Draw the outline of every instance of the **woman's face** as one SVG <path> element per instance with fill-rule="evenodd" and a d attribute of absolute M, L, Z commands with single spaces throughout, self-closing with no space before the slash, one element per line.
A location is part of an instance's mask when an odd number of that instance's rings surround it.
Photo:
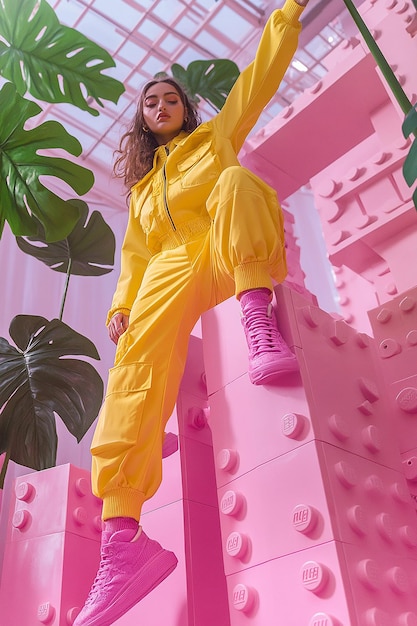
<path fill-rule="evenodd" d="M 154 135 L 159 145 L 164 145 L 170 141 L 178 134 L 182 127 L 184 122 L 185 109 L 178 91 L 169 83 L 163 82 L 159 82 L 150 87 L 145 94 L 143 105 L 143 116 L 146 125 Z"/>

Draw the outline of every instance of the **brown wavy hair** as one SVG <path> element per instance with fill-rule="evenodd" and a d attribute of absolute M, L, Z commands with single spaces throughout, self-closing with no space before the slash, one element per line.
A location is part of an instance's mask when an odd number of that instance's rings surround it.
<path fill-rule="evenodd" d="M 129 189 L 152 169 L 154 153 L 158 145 L 153 133 L 146 128 L 143 113 L 144 101 L 148 90 L 154 85 L 161 82 L 168 83 L 176 89 L 184 106 L 184 122 L 181 130 L 191 133 L 201 122 L 201 118 L 196 106 L 189 98 L 181 85 L 175 80 L 169 77 L 160 77 L 152 80 L 145 84 L 140 95 L 136 113 L 128 130 L 123 135 L 120 141 L 119 147 L 115 152 L 116 158 L 113 170 L 115 176 L 124 180 L 125 185 Z"/>

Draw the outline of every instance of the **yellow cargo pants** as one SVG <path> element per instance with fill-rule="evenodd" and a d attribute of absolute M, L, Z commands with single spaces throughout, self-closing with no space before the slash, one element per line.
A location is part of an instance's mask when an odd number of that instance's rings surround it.
<path fill-rule="evenodd" d="M 125 516 L 139 520 L 143 503 L 155 493 L 162 479 L 162 448 L 165 425 L 173 411 L 185 364 L 190 333 L 203 312 L 235 294 L 258 287 L 272 288 L 271 277 L 279 283 L 285 278 L 286 269 L 282 212 L 278 204 L 275 191 L 243 167 L 233 166 L 224 170 L 207 200 L 207 231 L 174 248 L 169 246 L 151 258 L 131 312 L 128 328 L 118 341 L 114 367 L 110 370 L 106 395 L 92 443 L 92 480 L 94 493 L 103 500 L 103 519 Z"/>

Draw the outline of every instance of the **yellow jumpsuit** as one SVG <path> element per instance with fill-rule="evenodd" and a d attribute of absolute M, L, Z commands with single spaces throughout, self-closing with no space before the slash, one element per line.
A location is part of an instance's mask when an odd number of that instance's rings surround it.
<path fill-rule="evenodd" d="M 249 289 L 263 287 L 272 288 L 271 277 L 280 283 L 286 276 L 282 213 L 274 190 L 238 163 L 237 155 L 247 135 L 256 122 L 262 110 L 275 93 L 297 47 L 302 9 L 294 0 L 287 0 L 282 9 L 273 12 L 264 29 L 255 59 L 240 75 L 229 95 L 223 108 L 212 120 L 202 124 L 190 135 L 182 131 L 168 146 L 160 146 L 156 151 L 152 170 L 132 188 L 128 224 L 122 248 L 121 271 L 108 319 L 118 312 L 130 315 L 128 328 L 118 341 L 114 367 L 110 370 L 106 395 L 92 443 L 92 479 L 94 493 L 103 500 L 103 519 L 122 516 L 139 519 L 143 503 L 155 493 L 162 479 L 162 447 L 165 425 L 173 411 L 185 364 L 190 333 L 203 312 L 233 295 Z"/>

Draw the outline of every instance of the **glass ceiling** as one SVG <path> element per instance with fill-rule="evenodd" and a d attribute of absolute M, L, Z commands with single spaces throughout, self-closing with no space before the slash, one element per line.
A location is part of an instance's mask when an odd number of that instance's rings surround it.
<path fill-rule="evenodd" d="M 68 105 L 43 105 L 43 119 L 56 119 L 80 140 L 88 167 L 96 172 L 101 169 L 110 176 L 114 151 L 124 130 L 134 115 L 138 95 L 143 84 L 161 70 L 170 73 L 171 64 L 178 63 L 186 67 L 193 60 L 220 58 L 233 59 L 241 70 L 252 60 L 265 21 L 272 10 L 283 5 L 283 0 L 262 2 L 247 0 L 48 0 L 63 24 L 75 28 L 107 50 L 113 57 L 116 67 L 106 72 L 124 83 L 126 90 L 117 105 L 107 102 L 97 118 Z M 266 124 L 301 93 L 319 80 L 326 72 L 324 60 L 328 53 L 346 37 L 341 20 L 343 3 L 338 0 L 311 0 L 303 18 L 308 36 L 304 38 L 277 94 L 266 109 L 253 132 Z M 202 103 L 201 108 L 202 117 L 212 116 L 213 112 Z M 327 11 L 336 4 L 328 20 L 323 25 L 323 8 Z"/>

